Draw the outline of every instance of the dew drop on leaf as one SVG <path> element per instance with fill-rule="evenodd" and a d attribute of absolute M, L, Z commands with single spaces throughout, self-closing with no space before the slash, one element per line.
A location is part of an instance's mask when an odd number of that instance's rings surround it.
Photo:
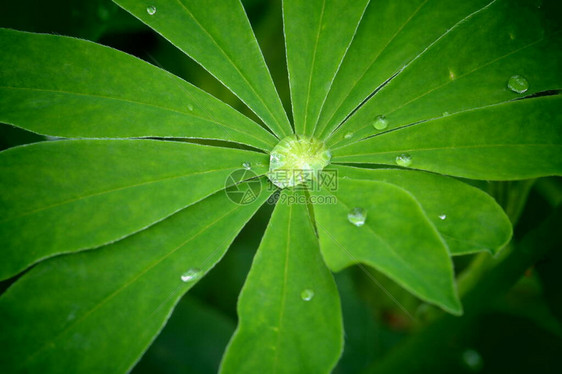
<path fill-rule="evenodd" d="M 181 280 L 184 282 L 189 282 L 194 280 L 198 278 L 201 274 L 201 270 L 197 268 L 192 268 L 190 269 L 181 275 Z"/>
<path fill-rule="evenodd" d="M 529 84 L 526 78 L 525 78 L 520 75 L 514 75 L 509 78 L 508 83 L 508 88 L 512 91 L 519 94 L 524 93 L 528 90 L 529 86 Z"/>
<path fill-rule="evenodd" d="M 388 124 L 388 122 L 384 116 L 380 115 L 379 116 L 378 115 L 373 123 L 373 127 L 378 130 L 383 130 L 387 128 Z"/>
<path fill-rule="evenodd" d="M 483 360 L 481 355 L 476 351 L 472 349 L 466 349 L 462 354 L 462 360 L 465 365 L 474 372 L 477 372 L 481 370 L 483 365 Z"/>
<path fill-rule="evenodd" d="M 250 170 L 251 168 L 251 163 L 249 162 L 244 162 L 242 165 L 245 170 Z"/>
<path fill-rule="evenodd" d="M 147 7 L 147 12 L 149 15 L 153 15 L 155 14 L 157 10 L 156 7 L 151 5 Z"/>
<path fill-rule="evenodd" d="M 446 214 L 442 214 L 438 216 L 440 218 L 438 219 L 445 220 L 447 218 Z"/>
<path fill-rule="evenodd" d="M 400 166 L 406 167 L 410 166 L 412 162 L 412 158 L 409 154 L 405 153 L 396 157 L 396 164 Z"/>
<path fill-rule="evenodd" d="M 306 289 L 301 292 L 301 296 L 302 300 L 306 301 L 310 301 L 314 296 L 315 295 L 313 290 L 309 289 Z"/>
<path fill-rule="evenodd" d="M 358 227 L 359 227 L 363 226 L 366 220 L 367 212 L 362 208 L 357 207 L 355 208 L 354 208 L 349 212 L 347 217 L 349 222 Z"/>
<path fill-rule="evenodd" d="M 344 138 L 347 139 L 351 139 L 353 136 L 353 132 L 349 132 L 345 134 Z"/>
<path fill-rule="evenodd" d="M 193 111 L 194 109 L 193 105 L 189 104 L 188 103 L 187 107 L 189 111 Z"/>

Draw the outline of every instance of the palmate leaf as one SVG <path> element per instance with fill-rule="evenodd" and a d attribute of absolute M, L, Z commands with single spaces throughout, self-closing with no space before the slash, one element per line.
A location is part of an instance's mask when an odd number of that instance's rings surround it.
<path fill-rule="evenodd" d="M 318 136 L 325 136 L 340 123 L 364 100 L 386 81 L 457 23 L 490 2 L 490 0 L 469 0 L 460 2 L 453 0 L 403 0 L 401 1 L 371 1 L 366 11 L 361 24 L 338 73 L 324 107 L 318 126 Z"/>
<path fill-rule="evenodd" d="M 519 1 L 495 0 L 451 28 L 412 61 L 393 79 L 363 105 L 327 142 L 336 147 L 381 132 L 372 125 L 378 116 L 384 116 L 387 122 L 386 130 L 462 111 L 472 110 L 540 92 L 562 88 L 562 70 L 559 65 L 562 55 L 562 28 L 558 20 L 562 15 L 562 9 L 557 1 L 546 1 L 538 8 L 534 1 L 525 0 Z M 515 92 L 507 87 L 510 78 L 516 76 L 523 77 L 529 85 L 521 92 Z M 349 133 L 354 134 L 348 139 L 344 138 Z"/>
<path fill-rule="evenodd" d="M 234 93 L 261 118 L 266 125 L 279 137 L 290 134 L 292 130 L 250 25 L 240 0 L 157 0 L 146 2 L 135 0 L 113 0 L 119 5 L 155 30 L 177 47 L 198 62 Z"/>
<path fill-rule="evenodd" d="M 511 224 L 503 210 L 491 196 L 476 188 L 455 179 L 434 174 L 410 170 L 386 169 L 368 169 L 333 165 L 329 168 L 337 171 L 338 177 L 343 179 L 379 181 L 392 184 L 406 191 L 420 204 L 428 219 L 435 227 L 446 243 L 451 254 L 458 255 L 471 253 L 486 250 L 494 254 L 504 247 L 510 239 L 512 231 Z"/>
<path fill-rule="evenodd" d="M 406 190 L 385 182 L 341 178 L 336 193 L 323 190 L 314 193 L 319 198 L 331 193 L 337 198 L 336 204 L 320 203 L 314 205 L 314 210 L 322 254 L 328 266 L 334 271 L 338 271 L 352 264 L 365 263 L 386 274 L 407 289 L 423 299 L 439 305 L 451 313 L 460 314 L 462 309 L 454 285 L 452 264 L 446 244 L 439 234 L 435 226 L 427 217 L 418 201 Z M 351 223 L 347 215 L 359 207 L 365 216 L 364 224 L 356 225 Z"/>
<path fill-rule="evenodd" d="M 266 165 L 267 159 L 264 154 L 253 152 L 167 141 L 139 140 L 76 140 L 40 143 L 10 149 L 0 153 L 0 206 L 2 213 L 0 221 L 0 236 L 2 240 L 2 261 L 0 265 L 0 278 L 4 279 L 15 274 L 36 261 L 55 254 L 101 246 L 136 232 L 223 188 L 229 174 L 241 168 L 244 162 Z M 255 172 L 264 174 L 265 167 L 255 166 Z"/>
<path fill-rule="evenodd" d="M 226 352 L 221 367 L 221 373 L 328 373 L 335 365 L 341 352 L 343 340 L 342 321 L 338 292 L 334 281 L 323 261 L 318 248 L 318 244 L 306 205 L 302 204 L 287 204 L 288 199 L 304 192 L 285 190 L 275 209 L 255 258 L 238 302 L 239 324 Z"/>
<path fill-rule="evenodd" d="M 105 245 L 101 248 L 45 260 L 26 273 L 0 299 L 1 346 L 0 367 L 9 372 L 124 372 L 131 368 L 161 328 L 177 300 L 194 282 L 182 283 L 179 276 L 190 268 L 197 279 L 218 261 L 234 237 L 267 196 L 247 206 L 233 206 L 222 192 L 227 174 L 249 161 L 258 175 L 265 173 L 266 154 L 182 143 L 134 139 L 64 141 L 21 147 L 0 153 L 0 207 L 10 220 L 0 222 L 0 238 L 11 246 L 4 278 L 39 260 L 55 254 Z M 383 164 L 401 166 L 478 179 L 515 179 L 561 174 L 560 95 L 528 99 L 524 96 L 560 89 L 560 34 L 555 21 L 560 9 L 555 0 L 543 0 L 540 8 L 531 0 L 430 0 L 374 1 L 367 1 L 325 0 L 308 2 L 284 1 L 285 32 L 296 130 L 326 140 L 333 153 L 332 163 Z M 306 205 L 277 205 L 239 302 L 240 324 L 222 363 L 223 372 L 326 372 L 333 368 L 341 351 L 342 331 L 338 295 L 324 261 L 334 272 L 357 262 L 376 268 L 419 297 L 456 314 L 461 313 L 450 255 L 486 250 L 496 253 L 511 236 L 509 222 L 491 197 L 452 178 L 413 170 L 366 170 L 337 165 L 340 176 L 336 205 L 314 204 L 312 225 Z M 73 39 L 0 30 L 0 46 L 9 54 L 0 56 L 0 120 L 37 132 L 68 137 L 182 137 L 229 140 L 267 151 L 291 129 L 241 3 L 237 0 L 157 0 L 147 3 L 135 0 L 115 1 L 195 59 L 243 100 L 276 135 L 272 134 L 210 96 L 163 71 L 112 49 Z M 509 91 L 507 83 L 512 75 L 522 75 L 530 85 L 524 93 Z M 364 208 L 368 215 L 362 228 L 351 224 L 346 216 L 355 207 Z M 374 118 L 385 115 L 387 133 L 373 127 Z M 304 196 L 289 189 L 282 197 Z"/>
<path fill-rule="evenodd" d="M 333 149 L 335 162 L 371 163 L 397 165 L 397 157 L 405 158 L 410 167 L 456 176 L 477 179 L 502 180 L 510 180 L 562 174 L 562 133 L 561 129 L 562 114 L 558 109 L 562 104 L 562 96 L 556 95 L 505 103 L 480 109 L 464 112 L 378 135 L 363 141 Z"/>
<path fill-rule="evenodd" d="M 163 222 L 119 242 L 97 250 L 62 256 L 44 261 L 20 278 L 0 299 L 0 319 L 1 335 L 0 366 L 6 372 L 122 373 L 129 370 L 159 332 L 179 298 L 219 261 L 238 232 L 270 195 L 264 189 L 255 201 L 246 205 L 233 204 L 224 192 L 220 192 L 174 215 Z M 192 277 L 182 282 L 182 275 Z"/>
<path fill-rule="evenodd" d="M 68 137 L 103 138 L 160 137 L 219 139 L 246 144 L 266 151 L 274 146 L 276 138 L 260 126 L 215 98 L 169 73 L 124 53 L 86 41 L 58 36 L 33 34 L 4 29 L 0 29 L 0 48 L 5 52 L 0 55 L 0 120 L 44 135 Z"/>
<path fill-rule="evenodd" d="M 343 1 L 337 0 L 284 0 L 283 7 L 284 27 L 293 112 L 296 134 L 311 135 L 314 131 L 317 120 L 338 68 L 353 37 L 368 1 L 364 0 Z"/>

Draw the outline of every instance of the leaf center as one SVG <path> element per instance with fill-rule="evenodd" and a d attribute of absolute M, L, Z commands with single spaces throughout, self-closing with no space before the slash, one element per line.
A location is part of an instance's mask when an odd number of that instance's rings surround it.
<path fill-rule="evenodd" d="M 270 154 L 270 162 L 268 176 L 272 183 L 281 188 L 291 187 L 313 180 L 330 162 L 331 154 L 323 142 L 317 139 L 310 137 L 295 135 L 291 135 L 282 139 L 273 149 Z"/>

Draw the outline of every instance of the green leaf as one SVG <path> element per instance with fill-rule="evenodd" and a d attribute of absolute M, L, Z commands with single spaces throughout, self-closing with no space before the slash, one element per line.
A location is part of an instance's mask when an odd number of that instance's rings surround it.
<path fill-rule="evenodd" d="M 113 0 L 119 5 L 152 28 L 200 64 L 240 98 L 280 138 L 293 132 L 247 17 L 240 0 L 155 0 L 148 2 L 133 0 Z"/>
<path fill-rule="evenodd" d="M 523 179 L 549 175 L 562 175 L 562 133 L 561 129 L 562 115 L 559 109 L 562 104 L 562 96 L 556 95 L 524 100 L 520 100 L 455 114 L 375 136 L 363 141 L 333 150 L 334 155 L 333 162 L 346 163 L 371 163 L 396 165 L 398 156 L 404 155 L 410 159 L 409 165 L 413 168 L 427 170 L 450 175 L 475 179 L 504 180 Z"/>
<path fill-rule="evenodd" d="M 507 1 L 497 0 L 453 28 L 410 63 L 351 117 L 329 141 L 336 147 L 382 131 L 373 126 L 374 119 L 383 114 L 388 124 L 386 130 L 463 111 L 476 109 L 540 92 L 562 88 L 562 70 L 559 65 L 562 55 L 562 36 L 560 23 L 549 24 L 562 17 L 562 11 L 552 11 L 549 0 L 538 9 L 532 0 Z M 521 76 L 528 83 L 524 92 L 516 92 L 508 88 L 509 79 Z M 350 139 L 345 139 L 345 134 L 351 132 L 355 135 Z"/>
<path fill-rule="evenodd" d="M 249 205 L 237 205 L 229 201 L 225 194 L 219 193 L 134 236 L 100 249 L 57 257 L 40 263 L 21 278 L 0 298 L 0 321 L 2 333 L 0 337 L 0 367 L 9 372 L 78 373 L 126 373 L 147 348 L 168 318 L 179 298 L 219 261 L 236 235 L 269 195 L 265 191 Z M 182 281 L 182 277 L 188 270 L 195 270 L 193 280 Z"/>
<path fill-rule="evenodd" d="M 288 199 L 303 197 L 302 192 L 290 190 L 283 190 L 256 256 L 238 302 L 239 325 L 221 363 L 221 373 L 328 373 L 335 365 L 341 353 L 343 342 L 342 320 L 337 289 L 334 281 L 323 261 L 318 248 L 318 243 L 305 204 L 288 204 Z"/>
<path fill-rule="evenodd" d="M 494 254 L 505 246 L 511 238 L 512 230 L 510 221 L 505 213 L 492 197 L 481 190 L 452 178 L 413 170 L 367 169 L 350 167 L 332 166 L 337 172 L 339 178 L 378 181 L 389 183 L 399 187 L 413 196 L 422 207 L 428 219 L 435 226 L 446 243 L 452 255 L 466 254 L 486 250 Z"/>
<path fill-rule="evenodd" d="M 0 153 L 0 208 L 3 213 L 0 222 L 0 234 L 3 260 L 0 266 L 0 280 L 15 274 L 36 261 L 56 254 L 100 246 L 132 234 L 225 187 L 228 174 L 242 168 L 242 162 L 251 162 L 258 174 L 264 174 L 267 168 L 256 166 L 267 162 L 267 156 L 259 153 L 167 141 L 139 140 L 78 140 L 70 141 L 45 142 L 10 149 Z"/>
<path fill-rule="evenodd" d="M 349 46 L 369 0 L 344 1 L 340 0 L 284 0 L 283 6 L 284 27 L 293 112 L 296 133 L 306 135 L 313 135 L 319 115 L 336 73 Z"/>
<path fill-rule="evenodd" d="M 314 206 L 314 210 L 322 254 L 328 266 L 334 271 L 338 271 L 350 265 L 362 263 L 374 267 L 423 300 L 434 303 L 454 314 L 460 314 L 462 310 L 455 288 L 452 264 L 447 247 L 434 225 L 427 217 L 421 206 L 411 194 L 403 189 L 386 182 L 376 181 L 340 179 L 336 193 L 332 193 L 325 190 L 313 192 L 317 201 Z M 363 226 L 352 224 L 347 215 L 356 208 L 361 208 L 366 216 Z"/>
<path fill-rule="evenodd" d="M 325 131 L 318 132 L 319 137 L 325 137 L 367 98 L 420 53 L 457 23 L 473 12 L 488 4 L 491 0 L 469 0 L 452 2 L 451 0 L 402 0 L 398 1 L 371 1 L 366 11 L 361 24 L 337 75 L 321 116 L 318 128 Z"/>
<path fill-rule="evenodd" d="M 0 56 L 0 120 L 45 135 L 68 137 L 117 138 L 130 137 L 162 137 L 219 139 L 247 144 L 260 149 L 269 150 L 276 144 L 276 138 L 262 127 L 208 94 L 169 73 L 131 56 L 113 49 L 78 39 L 49 35 L 33 34 L 4 29 L 0 29 L 0 47 L 3 52 Z"/>

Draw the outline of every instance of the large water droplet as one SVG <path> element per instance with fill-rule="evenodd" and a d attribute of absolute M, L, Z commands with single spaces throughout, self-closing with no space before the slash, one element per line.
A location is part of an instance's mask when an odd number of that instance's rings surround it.
<path fill-rule="evenodd" d="M 201 274 L 201 270 L 197 268 L 191 268 L 181 275 L 181 280 L 184 282 L 189 282 L 194 280 L 198 278 Z"/>
<path fill-rule="evenodd" d="M 509 78 L 508 83 L 508 88 L 512 91 L 519 94 L 524 93 L 528 90 L 529 86 L 529 84 L 526 78 L 525 78 L 520 75 L 514 75 Z"/>
<path fill-rule="evenodd" d="M 311 289 L 305 289 L 301 292 L 301 296 L 302 300 L 306 301 L 310 301 L 314 296 L 315 295 L 313 290 Z"/>
<path fill-rule="evenodd" d="M 347 139 L 351 139 L 353 136 L 354 135 L 353 132 L 349 132 L 345 134 L 344 138 Z"/>
<path fill-rule="evenodd" d="M 323 168 L 329 164 L 331 157 L 330 151 L 325 147 L 324 143 L 314 138 L 295 135 L 290 135 L 280 141 L 273 149 L 270 154 L 270 160 L 268 176 L 272 183 L 281 188 L 292 187 L 302 183 L 308 183 L 318 178 Z"/>
<path fill-rule="evenodd" d="M 402 154 L 396 157 L 396 164 L 400 166 L 406 167 L 410 166 L 412 162 L 412 158 L 409 154 L 405 153 Z"/>
<path fill-rule="evenodd" d="M 470 369 L 475 372 L 477 372 L 481 370 L 483 366 L 483 360 L 481 355 L 476 351 L 472 349 L 466 349 L 462 354 L 462 360 L 465 365 Z"/>
<path fill-rule="evenodd" d="M 152 6 L 148 6 L 146 10 L 149 15 L 153 15 L 155 14 L 157 10 L 156 7 L 151 5 Z"/>
<path fill-rule="evenodd" d="M 358 207 L 354 208 L 349 212 L 347 217 L 349 222 L 358 227 L 359 227 L 363 226 L 366 220 L 367 215 L 367 211 L 362 208 Z"/>
<path fill-rule="evenodd" d="M 384 116 L 380 115 L 379 116 L 378 115 L 373 123 L 373 127 L 378 130 L 383 130 L 387 128 L 388 124 L 388 122 Z"/>
<path fill-rule="evenodd" d="M 249 162 L 243 162 L 243 164 L 242 165 L 245 170 L 250 170 L 251 168 L 251 163 Z"/>

